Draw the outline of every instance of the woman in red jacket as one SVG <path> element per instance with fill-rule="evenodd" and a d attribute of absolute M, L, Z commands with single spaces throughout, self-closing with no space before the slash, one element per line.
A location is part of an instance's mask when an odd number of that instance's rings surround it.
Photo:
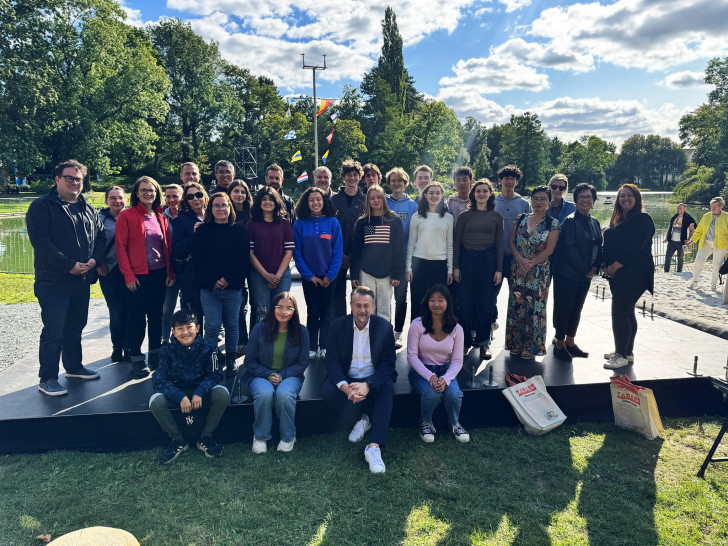
<path fill-rule="evenodd" d="M 161 343 L 161 320 L 166 288 L 174 284 L 174 274 L 170 257 L 171 247 L 171 234 L 161 207 L 161 190 L 157 182 L 151 177 L 143 176 L 137 180 L 131 193 L 131 207 L 121 212 L 117 218 L 115 242 L 119 267 L 127 287 L 128 332 L 133 371 L 137 377 L 145 377 L 149 372 L 141 348 L 145 335 L 145 325 L 148 331 L 149 366 L 154 370 L 158 362 Z"/>

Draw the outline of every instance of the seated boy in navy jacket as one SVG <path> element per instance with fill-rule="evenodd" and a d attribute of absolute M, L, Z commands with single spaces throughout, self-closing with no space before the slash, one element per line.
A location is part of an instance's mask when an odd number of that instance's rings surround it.
<path fill-rule="evenodd" d="M 184 415 L 201 408 L 203 404 L 211 406 L 199 440 L 196 445 L 208 457 L 220 457 L 223 448 L 211 437 L 227 407 L 230 399 L 228 390 L 223 386 L 218 384 L 224 376 L 217 360 L 216 349 L 198 334 L 200 329 L 195 314 L 187 310 L 179 310 L 172 317 L 172 332 L 174 339 L 160 350 L 159 364 L 153 375 L 152 383 L 156 393 L 150 398 L 149 407 L 162 428 L 171 437 L 171 442 L 159 458 L 159 464 L 169 464 L 189 447 L 171 411 L 179 408 Z"/>

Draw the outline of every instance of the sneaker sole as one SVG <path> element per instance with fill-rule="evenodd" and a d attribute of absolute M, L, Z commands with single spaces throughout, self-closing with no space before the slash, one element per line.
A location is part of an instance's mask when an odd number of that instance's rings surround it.
<path fill-rule="evenodd" d="M 604 354 L 604 360 L 609 360 L 613 357 L 614 353 L 608 353 Z M 626 357 L 629 364 L 633 364 L 634 362 L 634 356 L 632 355 L 633 356 L 628 356 Z"/>
<path fill-rule="evenodd" d="M 48 391 L 44 389 L 39 386 L 38 388 L 40 392 L 44 393 L 45 395 L 52 396 L 61 396 L 67 394 L 67 390 L 59 391 L 56 392 L 52 391 Z"/>
<path fill-rule="evenodd" d="M 196 445 L 196 446 L 198 450 L 202 451 L 207 458 L 216 458 L 221 456 L 222 452 L 222 451 L 218 454 L 217 455 L 209 453 L 199 442 Z"/>
<path fill-rule="evenodd" d="M 433 443 L 435 439 L 434 436 L 435 435 L 423 435 L 421 434 L 419 435 L 422 441 L 426 443 Z"/>
<path fill-rule="evenodd" d="M 165 466 L 171 463 L 178 458 L 181 454 L 182 453 L 187 450 L 189 446 L 187 445 L 186 445 L 176 453 L 174 457 L 165 462 L 160 462 L 160 464 L 165 465 Z"/>
<path fill-rule="evenodd" d="M 289 446 L 282 447 L 280 443 L 280 441 L 276 451 L 281 452 L 287 453 L 293 451 L 295 440 L 289 444 L 291 445 Z"/>
<path fill-rule="evenodd" d="M 86 375 L 70 373 L 67 372 L 65 375 L 66 378 L 75 378 L 87 380 L 98 379 L 100 376 L 99 372 L 92 375 Z"/>
<path fill-rule="evenodd" d="M 454 434 L 455 439 L 460 443 L 467 443 L 471 440 L 470 439 L 469 435 L 465 435 L 455 436 Z"/>
<path fill-rule="evenodd" d="M 349 442 L 353 443 L 357 443 L 363 440 L 366 433 L 367 432 L 371 429 L 371 421 L 364 429 L 361 434 L 361 435 L 355 437 L 350 434 L 348 437 Z"/>

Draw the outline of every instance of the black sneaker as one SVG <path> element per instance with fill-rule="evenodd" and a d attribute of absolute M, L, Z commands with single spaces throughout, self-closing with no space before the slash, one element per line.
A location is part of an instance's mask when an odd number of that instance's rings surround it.
<path fill-rule="evenodd" d="M 580 349 L 577 345 L 569 346 L 567 345 L 566 347 L 572 357 L 577 358 L 588 358 L 589 354 L 589 353 Z"/>
<path fill-rule="evenodd" d="M 434 442 L 436 430 L 434 426 L 431 422 L 427 422 L 420 418 L 419 427 L 419 434 L 422 441 L 426 443 L 430 443 Z"/>
<path fill-rule="evenodd" d="M 210 436 L 205 437 L 201 437 L 198 441 L 196 445 L 198 449 L 204 453 L 206 457 L 211 458 L 216 458 L 221 456 L 222 452 L 222 447 Z"/>
<path fill-rule="evenodd" d="M 158 366 L 159 362 L 159 353 L 160 352 L 157 351 L 153 352 L 149 352 L 147 358 L 148 368 L 152 371 L 156 370 Z"/>
<path fill-rule="evenodd" d="M 553 350 L 553 356 L 559 360 L 568 361 L 572 361 L 572 355 L 570 351 L 565 347 L 557 347 L 555 346 Z"/>
<path fill-rule="evenodd" d="M 143 378 L 149 376 L 150 371 L 146 364 L 144 360 L 132 360 L 132 369 L 134 374 L 136 378 Z"/>
<path fill-rule="evenodd" d="M 100 377 L 99 373 L 82 366 L 77 370 L 72 371 L 74 372 L 66 372 L 65 374 L 66 378 L 93 379 L 95 379 Z"/>
<path fill-rule="evenodd" d="M 480 359 L 483 360 L 489 360 L 492 358 L 492 354 L 490 349 L 489 346 L 481 346 L 480 349 Z"/>
<path fill-rule="evenodd" d="M 111 357 L 111 362 L 120 362 L 124 360 L 124 356 L 123 351 L 122 349 L 118 349 L 114 348 L 112 352 Z"/>
<path fill-rule="evenodd" d="M 188 444 L 182 440 L 172 440 L 170 444 L 165 448 L 164 452 L 160 455 L 159 460 L 159 465 L 166 465 L 170 463 L 176 459 L 180 454 L 188 448 Z"/>
<path fill-rule="evenodd" d="M 43 381 L 39 383 L 38 388 L 41 392 L 49 396 L 59 396 L 67 394 L 67 390 L 59 384 L 57 380 L 51 379 L 52 380 Z"/>

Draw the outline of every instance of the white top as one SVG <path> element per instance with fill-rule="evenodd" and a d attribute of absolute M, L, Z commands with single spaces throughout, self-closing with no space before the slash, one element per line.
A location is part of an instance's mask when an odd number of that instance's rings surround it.
<path fill-rule="evenodd" d="M 436 213 L 428 212 L 426 219 L 416 212 L 411 219 L 406 261 L 406 272 L 412 272 L 412 257 L 429 260 L 447 260 L 447 270 L 450 275 L 453 271 L 453 216 L 446 212 L 442 218 Z"/>
<path fill-rule="evenodd" d="M 353 344 L 352 359 L 348 374 L 351 378 L 360 379 L 368 377 L 374 373 L 375 369 L 372 363 L 369 333 L 370 320 L 361 331 L 357 326 L 355 321 L 353 321 Z M 336 384 L 339 388 L 347 382 L 342 381 Z"/>

